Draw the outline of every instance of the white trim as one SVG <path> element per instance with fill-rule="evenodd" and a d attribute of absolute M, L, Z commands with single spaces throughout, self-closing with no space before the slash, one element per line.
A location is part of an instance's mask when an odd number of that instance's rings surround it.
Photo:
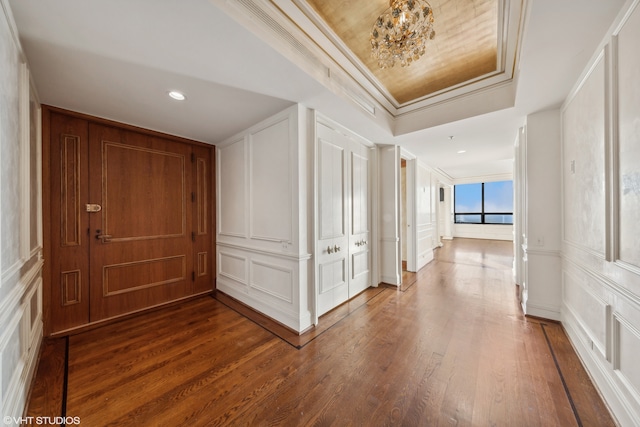
<path fill-rule="evenodd" d="M 633 305 L 636 309 L 640 310 L 640 294 L 637 294 L 626 288 L 622 287 L 616 282 L 590 266 L 575 259 L 570 259 L 563 254 L 562 259 L 569 264 L 579 269 L 593 278 L 609 290 L 624 298 L 629 303 Z"/>
<path fill-rule="evenodd" d="M 18 284 L 13 287 L 9 293 L 0 302 L 0 325 L 5 325 L 7 321 L 7 317 L 12 313 L 14 307 L 19 307 L 23 297 L 32 285 L 34 280 L 41 272 L 44 261 L 40 258 L 23 276 L 18 279 Z"/>
<path fill-rule="evenodd" d="M 386 284 L 399 287 L 400 285 L 401 287 L 401 281 L 399 276 L 387 276 L 383 275 L 382 277 L 381 275 L 381 282 L 385 283 Z"/>
<path fill-rule="evenodd" d="M 626 391 L 634 401 L 636 403 L 640 403 L 640 391 L 621 370 L 620 361 L 620 335 L 621 327 L 623 327 L 627 330 L 640 342 L 640 330 L 628 320 L 620 313 L 616 311 L 613 314 L 613 333 L 612 339 L 613 355 L 612 366 L 615 377 L 625 386 Z"/>
<path fill-rule="evenodd" d="M 561 255 L 561 251 L 557 250 L 534 249 L 532 249 L 529 247 L 525 247 L 524 250 L 525 254 L 530 255 L 546 256 L 553 257 L 561 258 L 562 254 Z"/>
<path fill-rule="evenodd" d="M 29 90 L 30 82 L 28 65 L 25 61 L 20 64 L 19 79 L 19 105 L 20 135 L 20 159 L 19 174 L 20 204 L 21 216 L 20 221 L 19 240 L 20 244 L 19 253 L 21 261 L 24 262 L 28 259 L 30 251 L 30 187 L 30 140 L 29 99 L 30 101 Z"/>
<path fill-rule="evenodd" d="M 240 244 L 226 242 L 216 241 L 216 247 L 237 249 L 253 253 L 261 254 L 294 261 L 303 261 L 308 260 L 312 258 L 312 254 L 308 253 L 303 253 L 295 254 L 288 252 L 278 252 L 271 250 L 258 247 Z"/>
<path fill-rule="evenodd" d="M 18 51 L 23 62 L 26 62 L 24 51 L 20 42 L 19 32 L 17 28 L 9 2 L 9 0 L 0 0 L 0 6 L 3 10 L 3 14 L 7 23 L 9 29 L 12 36 L 13 41 Z"/>
<path fill-rule="evenodd" d="M 558 321 L 561 320 L 561 306 L 553 306 L 545 304 L 538 304 L 532 303 L 530 299 L 527 299 L 526 308 L 526 315 L 544 318 Z"/>

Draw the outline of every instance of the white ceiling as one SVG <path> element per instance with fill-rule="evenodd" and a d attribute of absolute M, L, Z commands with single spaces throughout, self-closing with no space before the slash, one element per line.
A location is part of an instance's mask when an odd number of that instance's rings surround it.
<path fill-rule="evenodd" d="M 256 36 L 207 0 L 138 1 L 122 0 L 9 0 L 42 104 L 43 103 L 215 144 L 296 102 L 317 109 L 374 142 L 399 144 L 426 163 L 443 171 L 453 178 L 508 173 L 512 170 L 513 145 L 518 127 L 524 123 L 526 114 L 558 106 L 567 95 L 623 4 L 625 0 L 528 0 L 514 107 L 450 123 L 437 123 L 429 128 L 395 137 L 388 122 L 375 119 L 347 100 L 335 87 L 328 88 L 297 65 L 283 56 L 262 37 Z M 179 103 L 166 96 L 172 88 L 186 92 L 187 102 Z"/>

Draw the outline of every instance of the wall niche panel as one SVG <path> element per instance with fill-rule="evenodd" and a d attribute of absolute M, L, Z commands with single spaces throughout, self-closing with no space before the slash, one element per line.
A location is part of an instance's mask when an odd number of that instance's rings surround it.
<path fill-rule="evenodd" d="M 640 40 L 640 8 L 637 8 L 618 34 L 618 74 L 619 152 L 619 259 L 640 268 L 640 205 L 640 121 L 638 114 L 640 107 L 640 57 L 638 53 L 638 40 Z"/>
<path fill-rule="evenodd" d="M 605 211 L 605 85 L 605 55 L 602 54 L 573 97 L 568 101 L 562 114 L 563 124 L 563 138 L 564 162 L 562 166 L 564 183 L 564 239 L 574 244 L 604 257 L 605 251 L 605 230 L 606 226 Z"/>

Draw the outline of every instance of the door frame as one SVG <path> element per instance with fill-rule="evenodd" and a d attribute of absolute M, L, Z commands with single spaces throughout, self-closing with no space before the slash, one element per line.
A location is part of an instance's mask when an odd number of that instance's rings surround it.
<path fill-rule="evenodd" d="M 406 215 L 407 228 L 406 232 L 407 240 L 407 271 L 416 272 L 418 263 L 417 258 L 417 230 L 415 226 L 417 214 L 416 201 L 416 175 L 417 157 L 401 147 L 401 159 L 406 161 L 406 213 L 401 213 L 401 215 Z M 404 234 L 400 233 L 400 240 Z M 399 189 L 402 183 L 399 182 Z M 398 208 L 401 210 L 401 206 Z M 401 246 L 403 243 L 401 240 Z"/>

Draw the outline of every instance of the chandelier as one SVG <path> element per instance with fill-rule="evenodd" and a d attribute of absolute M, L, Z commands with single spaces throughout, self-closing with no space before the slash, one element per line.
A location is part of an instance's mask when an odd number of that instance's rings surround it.
<path fill-rule="evenodd" d="M 377 19 L 372 29 L 370 38 L 372 49 L 372 57 L 376 59 L 380 68 L 392 68 L 398 61 L 403 67 L 408 66 L 414 61 L 419 59 L 425 52 L 425 45 L 427 41 L 433 39 L 435 35 L 433 27 L 433 11 L 429 3 L 424 0 L 390 0 L 390 7 L 381 15 Z"/>

